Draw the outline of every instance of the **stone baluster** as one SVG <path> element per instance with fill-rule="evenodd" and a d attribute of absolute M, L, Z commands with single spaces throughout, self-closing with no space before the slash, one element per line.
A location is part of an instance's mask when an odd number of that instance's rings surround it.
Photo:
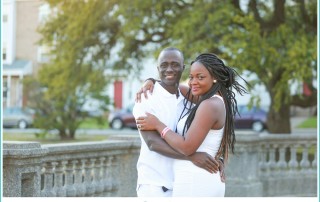
<path fill-rule="evenodd" d="M 259 162 L 259 166 L 262 171 L 264 171 L 266 168 L 265 162 L 266 160 L 266 156 L 267 156 L 265 152 L 265 145 L 261 145 L 260 149 Z"/>
<path fill-rule="evenodd" d="M 262 171 L 266 171 L 267 169 L 267 148 L 266 150 L 267 145 L 262 145 L 262 147 L 260 149 L 260 153 L 259 166 L 261 170 Z"/>
<path fill-rule="evenodd" d="M 73 179 L 74 165 L 72 161 L 68 161 L 66 165 L 65 176 L 65 180 L 66 194 L 68 197 L 72 197 L 76 196 L 76 191 L 73 185 L 74 184 Z"/>
<path fill-rule="evenodd" d="M 270 145 L 269 152 L 269 158 L 268 167 L 272 170 L 274 170 L 276 166 L 275 156 L 276 152 L 276 149 L 274 149 L 278 146 L 274 144 L 275 145 Z"/>
<path fill-rule="evenodd" d="M 109 196 L 111 196 L 112 187 L 111 174 L 111 164 L 113 157 L 114 156 L 107 156 L 103 165 L 103 175 L 104 191 L 104 195 Z"/>
<path fill-rule="evenodd" d="M 104 169 L 103 165 L 105 160 L 105 157 L 100 157 L 97 162 L 95 166 L 95 171 L 94 176 L 96 183 L 96 187 L 95 192 L 97 196 L 102 196 L 102 194 L 104 190 L 104 178 L 103 173 Z"/>
<path fill-rule="evenodd" d="M 53 162 L 55 165 L 54 183 L 54 189 L 56 193 L 56 196 L 61 197 L 65 197 L 66 195 L 66 190 L 63 186 L 63 177 L 64 167 L 66 163 L 66 161 L 62 161 L 58 162 Z"/>
<path fill-rule="evenodd" d="M 308 158 L 308 154 L 309 146 L 311 145 L 305 144 L 303 146 L 302 158 L 300 162 L 300 166 L 303 171 L 308 171 L 310 168 L 310 163 Z"/>
<path fill-rule="evenodd" d="M 314 158 L 312 162 L 312 167 L 315 168 L 317 167 L 317 146 L 315 146 L 316 148 L 314 154 Z"/>
<path fill-rule="evenodd" d="M 111 178 L 112 176 L 111 180 L 112 184 L 112 193 L 116 195 L 117 190 L 118 190 L 119 183 L 118 179 L 119 180 L 118 176 L 119 169 L 117 169 L 118 163 L 118 156 L 114 156 L 111 162 L 111 174 L 112 172 Z"/>
<path fill-rule="evenodd" d="M 294 171 L 297 170 L 298 166 L 297 158 L 297 154 L 296 149 L 297 151 L 297 145 L 290 145 L 290 160 L 288 166 L 289 164 L 289 167 L 290 171 Z"/>
<path fill-rule="evenodd" d="M 93 181 L 92 177 L 93 179 L 92 173 L 93 175 L 93 164 L 95 160 L 93 159 L 88 159 L 87 161 L 86 159 L 85 166 L 85 175 L 84 180 L 86 187 L 86 196 L 91 196 L 93 195 L 95 191 L 94 188 Z"/>
<path fill-rule="evenodd" d="M 45 169 L 44 174 L 44 188 L 41 193 L 41 196 L 44 197 L 55 197 L 56 195 L 55 191 L 53 189 L 53 185 L 54 167 L 54 162 L 48 162 L 43 165 Z"/>
<path fill-rule="evenodd" d="M 86 190 L 85 184 L 83 182 L 83 162 L 80 160 L 73 160 L 73 164 L 75 165 L 74 182 L 74 186 L 76 190 L 76 196 L 81 197 L 85 196 Z"/>
<path fill-rule="evenodd" d="M 279 150 L 279 161 L 277 163 L 277 167 L 282 170 L 286 169 L 287 167 L 287 163 L 285 159 L 286 147 L 285 145 L 282 145 L 282 148 L 280 145 Z"/>

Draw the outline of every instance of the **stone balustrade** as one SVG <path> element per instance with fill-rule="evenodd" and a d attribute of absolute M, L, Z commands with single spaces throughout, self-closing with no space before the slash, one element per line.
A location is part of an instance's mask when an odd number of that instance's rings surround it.
<path fill-rule="evenodd" d="M 140 143 L 137 137 L 130 141 L 122 140 L 110 140 L 102 142 L 70 143 L 66 144 L 40 145 L 39 143 L 21 142 L 4 142 L 3 152 L 4 160 L 3 172 L 4 180 L 4 196 L 10 196 L 14 197 L 23 196 L 56 197 L 78 197 L 101 196 L 135 196 L 135 184 L 137 176 L 136 169 L 136 164 L 140 148 Z"/>
<path fill-rule="evenodd" d="M 300 133 L 302 132 L 287 134 L 273 134 L 263 133 L 259 135 L 252 132 L 242 131 L 237 131 L 237 141 L 235 149 L 235 154 L 231 156 L 226 169 L 227 180 L 226 187 L 226 196 L 236 196 L 240 197 L 245 196 L 317 196 L 317 136 L 316 131 Z"/>
<path fill-rule="evenodd" d="M 286 134 L 266 135 L 262 135 L 260 145 L 261 145 L 260 156 L 260 179 L 263 184 L 263 196 L 290 196 L 294 194 L 296 196 L 315 196 L 317 192 L 317 139 L 316 134 L 300 134 L 294 133 L 290 135 Z"/>
<path fill-rule="evenodd" d="M 135 189 L 137 176 L 136 165 L 140 149 L 140 139 L 136 136 L 119 136 L 100 142 L 93 142 L 44 145 L 34 142 L 3 142 L 3 196 L 10 197 L 30 196 L 39 197 L 88 197 L 92 196 L 103 197 L 136 197 Z M 237 140 L 235 150 L 226 163 L 226 196 L 317 196 L 317 132 L 292 134 L 258 134 L 248 131 L 237 131 Z"/>

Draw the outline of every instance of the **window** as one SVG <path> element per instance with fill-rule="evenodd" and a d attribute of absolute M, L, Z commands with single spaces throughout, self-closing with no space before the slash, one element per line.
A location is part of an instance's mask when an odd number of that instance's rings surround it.
<path fill-rule="evenodd" d="M 8 85 L 7 80 L 8 79 L 4 78 L 3 83 L 3 99 L 6 100 L 7 99 Z"/>
<path fill-rule="evenodd" d="M 50 57 L 50 50 L 49 46 L 42 45 L 44 46 L 40 46 L 38 49 L 38 62 L 41 63 L 45 63 L 49 61 Z"/>
<path fill-rule="evenodd" d="M 4 45 L 3 50 L 3 60 L 6 60 L 7 56 L 6 51 L 6 47 Z"/>
<path fill-rule="evenodd" d="M 3 15 L 3 23 L 6 23 L 8 20 L 8 15 Z"/>
<path fill-rule="evenodd" d="M 39 9 L 39 21 L 40 23 L 44 23 L 47 19 L 50 13 L 50 8 L 49 4 L 44 4 L 40 6 Z"/>

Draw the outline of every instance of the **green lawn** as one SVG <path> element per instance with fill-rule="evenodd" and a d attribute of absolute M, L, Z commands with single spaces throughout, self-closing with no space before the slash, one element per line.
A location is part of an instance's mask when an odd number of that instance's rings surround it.
<path fill-rule="evenodd" d="M 103 119 L 102 118 L 102 123 L 98 123 L 98 121 L 92 118 L 89 118 L 84 121 L 86 122 L 83 122 L 80 126 L 81 129 L 107 129 L 109 128 L 109 124 L 107 118 Z"/>
<path fill-rule="evenodd" d="M 24 134 L 26 133 L 17 134 L 7 133 L 3 132 L 3 140 L 6 141 L 32 141 L 39 142 L 42 144 L 66 143 L 78 142 L 93 141 L 99 141 L 106 140 L 108 136 L 104 135 L 76 135 L 76 139 L 74 140 L 60 140 L 59 136 L 55 134 L 47 134 L 43 137 L 39 137 L 38 138 L 36 134 Z M 107 129 L 109 128 L 107 119 L 104 123 L 100 124 L 94 119 L 90 118 L 85 121 L 85 122 L 81 124 L 80 129 Z"/>
<path fill-rule="evenodd" d="M 74 140 L 60 140 L 59 136 L 57 135 L 51 134 L 47 134 L 44 138 L 38 137 L 34 134 L 19 134 L 5 133 L 4 131 L 3 136 L 3 141 L 24 141 L 35 142 L 39 142 L 42 144 L 48 144 L 63 143 L 82 142 L 102 141 L 107 139 L 109 137 L 106 135 L 76 135 L 76 139 Z"/>
<path fill-rule="evenodd" d="M 311 117 L 309 118 L 303 122 L 299 125 L 298 124 L 298 128 L 317 128 L 317 117 Z"/>
<path fill-rule="evenodd" d="M 49 144 L 62 143 L 79 142 L 83 142 L 100 141 L 108 139 L 108 135 L 88 135 L 82 134 L 76 135 L 76 136 L 75 140 L 65 140 L 61 141 L 59 135 L 51 134 L 47 134 L 43 137 L 39 137 L 38 138 L 36 134 L 28 133 L 23 133 L 19 134 L 5 133 L 4 131 L 3 136 L 3 140 L 6 141 L 22 141 L 39 142 L 42 144 Z M 109 128 L 108 121 L 106 120 L 99 124 L 96 120 L 92 118 L 88 118 L 87 120 L 80 125 L 79 129 L 105 129 Z"/>

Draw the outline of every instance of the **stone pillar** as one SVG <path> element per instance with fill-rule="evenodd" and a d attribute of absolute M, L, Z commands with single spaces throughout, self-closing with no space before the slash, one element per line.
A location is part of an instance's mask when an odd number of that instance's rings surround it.
<path fill-rule="evenodd" d="M 40 197 L 41 181 L 41 173 L 42 157 L 47 153 L 47 149 L 42 149 L 40 143 L 34 142 L 24 142 L 8 141 L 4 141 L 3 144 L 3 197 Z"/>
<path fill-rule="evenodd" d="M 260 180 L 259 171 L 260 170 L 259 165 L 260 146 L 259 145 L 259 134 L 254 132 L 246 131 L 236 131 L 236 135 L 235 154 L 229 153 L 229 159 L 226 163 L 226 197 L 250 197 L 252 196 L 259 197 L 263 196 L 262 184 Z"/>

